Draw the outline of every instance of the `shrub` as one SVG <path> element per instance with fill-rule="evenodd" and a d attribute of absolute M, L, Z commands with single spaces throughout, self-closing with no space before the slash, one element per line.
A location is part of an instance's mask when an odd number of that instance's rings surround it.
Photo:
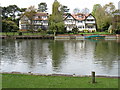
<path fill-rule="evenodd" d="M 79 29 L 77 27 L 73 27 L 72 32 L 75 34 L 77 34 Z"/>
<path fill-rule="evenodd" d="M 83 29 L 84 33 L 88 33 L 89 31 L 85 29 L 84 31 Z"/>
<path fill-rule="evenodd" d="M 92 30 L 92 33 L 96 32 L 94 31 L 96 30 Z"/>

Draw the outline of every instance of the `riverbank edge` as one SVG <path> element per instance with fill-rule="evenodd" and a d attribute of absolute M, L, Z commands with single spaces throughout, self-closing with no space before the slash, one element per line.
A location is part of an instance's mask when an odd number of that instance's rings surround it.
<path fill-rule="evenodd" d="M 77 75 L 63 74 L 46 74 L 32 73 L 31 72 L 27 73 L 15 72 L 4 72 L 0 73 L 1 74 L 14 74 L 12 75 L 16 74 L 27 75 L 40 76 L 58 76 L 71 77 L 93 77 L 90 75 Z M 120 79 L 120 76 L 107 76 L 101 75 L 97 75 L 94 77 L 107 78 L 116 78 Z"/>
<path fill-rule="evenodd" d="M 95 83 L 92 83 L 92 77 L 76 77 L 54 76 L 45 76 L 31 75 L 15 74 L 3 74 L 2 83 L 2 87 L 5 88 L 29 88 L 27 87 L 32 88 L 112 88 L 111 90 L 113 90 L 113 88 L 116 88 L 115 90 L 118 90 L 119 86 L 119 81 L 118 83 L 119 79 L 117 78 L 108 78 L 100 77 L 96 77 Z"/>
<path fill-rule="evenodd" d="M 62 40 L 62 39 L 65 40 L 72 40 L 70 39 L 79 40 L 84 40 L 86 36 L 97 35 L 99 34 L 87 34 L 83 35 L 79 34 L 71 34 L 73 35 L 67 34 L 59 34 L 54 37 L 53 35 L 23 35 L 19 36 L 19 35 L 12 36 L 0 35 L 0 39 L 49 39 Z M 111 40 L 116 39 L 120 39 L 120 34 L 112 35 L 100 34 L 100 36 L 105 36 L 105 40 Z"/>

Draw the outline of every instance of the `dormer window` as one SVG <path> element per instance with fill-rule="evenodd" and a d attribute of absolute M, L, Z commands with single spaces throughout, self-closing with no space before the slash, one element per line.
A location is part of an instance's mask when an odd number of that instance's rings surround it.
<path fill-rule="evenodd" d="M 82 18 L 84 17 L 80 15 L 79 17 L 78 15 L 78 18 Z"/>

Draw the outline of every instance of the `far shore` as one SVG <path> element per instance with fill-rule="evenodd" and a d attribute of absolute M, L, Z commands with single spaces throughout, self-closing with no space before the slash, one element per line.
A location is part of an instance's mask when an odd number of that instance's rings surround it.
<path fill-rule="evenodd" d="M 0 38 L 3 39 L 72 39 L 70 38 L 77 39 L 86 39 L 84 38 L 85 36 L 96 35 L 105 36 L 105 39 L 120 39 L 120 34 L 58 34 L 55 36 L 51 35 L 51 34 L 47 35 L 0 35 Z"/>

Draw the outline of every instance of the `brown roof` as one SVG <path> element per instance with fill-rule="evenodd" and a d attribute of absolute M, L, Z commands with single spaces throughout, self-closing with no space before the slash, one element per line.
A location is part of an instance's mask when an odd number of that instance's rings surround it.
<path fill-rule="evenodd" d="M 72 14 L 72 15 L 76 20 L 80 20 L 81 21 L 86 19 L 86 17 L 87 17 L 91 14 Z"/>
<path fill-rule="evenodd" d="M 42 12 L 38 12 L 34 15 L 37 16 L 48 16 L 48 13 Z"/>

